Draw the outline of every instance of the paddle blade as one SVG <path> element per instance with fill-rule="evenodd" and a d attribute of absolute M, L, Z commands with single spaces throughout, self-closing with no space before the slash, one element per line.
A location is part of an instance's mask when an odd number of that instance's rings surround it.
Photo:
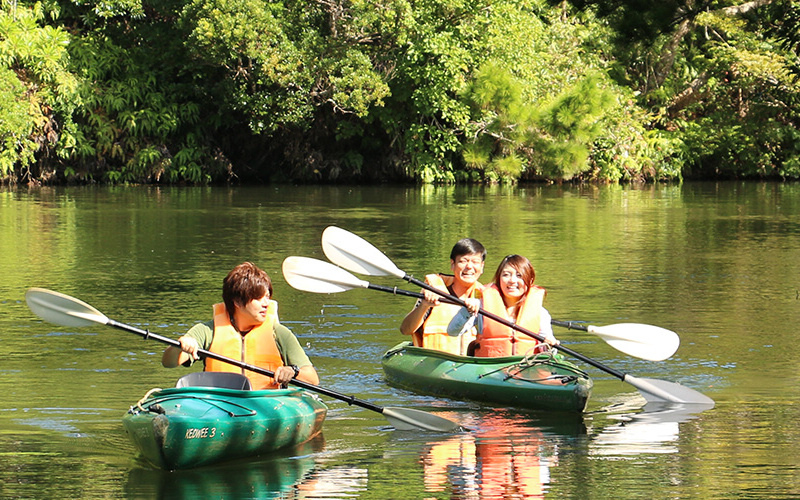
<path fill-rule="evenodd" d="M 282 266 L 283 275 L 289 285 L 299 290 L 316 293 L 336 293 L 359 288 L 367 288 L 369 283 L 359 279 L 345 270 L 327 262 L 305 257 L 291 256 L 285 259 Z"/>
<path fill-rule="evenodd" d="M 693 404 L 710 405 L 709 408 L 713 408 L 714 402 L 712 399 L 694 390 L 676 383 L 657 379 L 638 378 L 627 374 L 623 377 L 623 381 L 629 383 L 638 389 L 648 402 L 670 401 L 668 402 Z"/>
<path fill-rule="evenodd" d="M 588 326 L 587 331 L 597 335 L 614 348 L 629 355 L 652 361 L 661 361 L 669 358 L 676 352 L 680 344 L 680 338 L 674 331 L 651 325 L 631 323 L 623 323 L 599 327 L 595 326 Z"/>
<path fill-rule="evenodd" d="M 95 323 L 108 324 L 108 318 L 93 307 L 73 297 L 49 290 L 40 288 L 30 288 L 26 293 L 26 301 L 31 311 L 44 320 L 53 323 L 65 326 L 78 327 L 90 326 Z"/>
<path fill-rule="evenodd" d="M 330 261 L 353 272 L 374 276 L 395 276 L 401 278 L 405 278 L 405 273 L 396 267 L 394 263 L 383 253 L 361 237 L 335 226 L 329 226 L 322 233 L 322 244 L 323 252 Z"/>
<path fill-rule="evenodd" d="M 389 407 L 384 407 L 382 413 L 395 428 L 399 430 L 417 430 L 421 429 L 425 430 L 441 432 L 453 432 L 461 429 L 460 425 L 447 419 L 419 410 L 405 408 Z"/>

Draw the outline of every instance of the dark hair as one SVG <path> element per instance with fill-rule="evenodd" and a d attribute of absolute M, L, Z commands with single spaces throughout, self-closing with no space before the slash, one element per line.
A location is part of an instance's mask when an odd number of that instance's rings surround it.
<path fill-rule="evenodd" d="M 533 266 L 529 260 L 526 257 L 515 254 L 511 254 L 503 258 L 497 269 L 493 278 L 493 283 L 499 287 L 500 277 L 503 269 L 508 265 L 509 265 L 520 273 L 524 282 L 530 287 L 533 286 L 535 279 L 535 271 Z"/>
<path fill-rule="evenodd" d="M 450 259 L 454 261 L 461 256 L 471 254 L 481 254 L 482 261 L 485 261 L 486 255 L 486 249 L 481 243 L 474 239 L 470 238 L 465 238 L 458 241 L 451 250 Z"/>
<path fill-rule="evenodd" d="M 235 310 L 235 305 L 244 305 L 253 300 L 259 299 L 268 293 L 271 298 L 273 291 L 271 280 L 268 274 L 250 262 L 245 262 L 232 269 L 223 281 L 223 285 L 222 296 L 227 310 L 231 315 Z"/>

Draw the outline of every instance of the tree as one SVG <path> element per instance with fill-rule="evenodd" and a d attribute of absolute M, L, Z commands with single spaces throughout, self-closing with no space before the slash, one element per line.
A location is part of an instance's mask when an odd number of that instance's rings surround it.
<path fill-rule="evenodd" d="M 30 6 L 4 3 L 0 12 L 0 177 L 12 182 L 16 179 L 14 172 L 19 170 L 29 181 L 39 176 L 30 169 L 37 167 L 37 153 L 41 163 L 53 158 L 59 142 L 63 145 L 69 145 L 73 140 L 74 127 L 70 119 L 71 113 L 80 103 L 76 90 L 76 79 L 67 69 L 68 59 L 67 55 L 68 35 L 64 30 L 40 24 L 46 16 L 41 4 Z"/>
<path fill-rule="evenodd" d="M 685 146 L 686 175 L 704 176 L 799 177 L 797 158 L 800 151 L 796 102 L 800 91 L 797 76 L 797 54 L 791 51 L 797 24 L 797 7 L 787 0 L 719 1 L 692 1 L 643 3 L 637 0 L 581 0 L 575 5 L 596 7 L 610 22 L 625 43 L 617 46 L 616 54 L 627 69 L 625 78 L 639 90 L 641 103 L 654 111 L 650 126 L 680 140 Z M 642 22 L 636 19 L 653 20 L 662 17 L 662 22 Z"/>

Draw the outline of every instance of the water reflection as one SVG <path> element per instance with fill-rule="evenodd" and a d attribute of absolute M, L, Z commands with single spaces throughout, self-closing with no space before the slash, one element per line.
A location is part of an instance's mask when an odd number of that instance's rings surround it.
<path fill-rule="evenodd" d="M 324 437 L 318 437 L 296 448 L 279 452 L 268 458 L 242 460 L 214 466 L 185 470 L 165 471 L 144 466 L 129 470 L 126 492 L 129 497 L 168 499 L 223 498 L 230 499 L 316 498 L 330 496 L 333 492 L 338 495 L 355 496 L 367 487 L 367 469 L 338 466 L 320 470 L 315 456 L 324 449 Z"/>
<path fill-rule="evenodd" d="M 800 183 L 686 183 L 676 186 L 545 186 L 532 188 L 388 187 L 313 187 L 128 189 L 85 187 L 0 192 L 0 306 L 0 338 L 4 351 L 0 384 L 0 498 L 153 498 L 170 495 L 169 479 L 192 475 L 131 468 L 133 449 L 119 422 L 133 399 L 150 388 L 173 385 L 178 375 L 158 366 L 163 346 L 131 338 L 103 327 L 69 332 L 35 320 L 23 299 L 29 286 L 42 286 L 73 295 L 122 320 L 177 338 L 195 322 L 208 319 L 209 305 L 217 301 L 223 272 L 247 258 L 273 274 L 282 315 L 310 353 L 326 386 L 388 406 L 429 405 L 438 413 L 456 407 L 456 420 L 475 430 L 463 436 L 388 432 L 383 416 L 334 404 L 325 428 L 326 449 L 310 458 L 297 451 L 273 463 L 271 458 L 195 474 L 200 492 L 227 489 L 225 475 L 234 475 L 242 497 L 300 494 L 299 489 L 333 484 L 326 475 L 354 481 L 340 490 L 353 492 L 369 468 L 369 483 L 361 498 L 417 498 L 479 495 L 478 438 L 513 453 L 528 430 L 544 443 L 521 452 L 538 458 L 546 498 L 799 498 L 800 406 L 797 402 L 800 298 Z M 378 359 L 399 340 L 397 326 L 413 304 L 397 297 L 365 290 L 327 296 L 294 290 L 281 279 L 280 264 L 289 254 L 322 258 L 319 235 L 330 224 L 348 228 L 380 247 L 402 268 L 418 273 L 448 270 L 447 256 L 455 240 L 468 234 L 487 244 L 491 263 L 507 253 L 523 253 L 534 261 L 539 283 L 548 289 L 547 308 L 562 317 L 585 319 L 597 324 L 640 322 L 664 326 L 681 334 L 681 347 L 672 360 L 646 365 L 618 354 L 597 339 L 564 331 L 556 335 L 582 353 L 626 373 L 677 381 L 716 399 L 717 407 L 690 421 L 659 421 L 638 403 L 584 417 L 590 434 L 548 428 L 545 422 L 509 414 L 507 437 L 484 434 L 480 416 L 460 418 L 474 409 L 470 404 L 425 399 L 386 386 Z M 463 444 L 465 460 L 445 459 L 444 475 L 423 485 L 421 457 L 433 446 L 452 442 Z M 629 386 L 594 370 L 595 386 L 589 409 L 599 408 Z M 192 485 L 175 484 L 172 496 L 189 495 Z M 391 276 L 374 280 L 383 285 L 403 285 Z"/>
<path fill-rule="evenodd" d="M 687 404 L 664 402 L 649 402 L 639 412 L 633 413 L 628 412 L 611 415 L 607 418 L 619 421 L 618 424 L 605 427 L 591 442 L 589 450 L 590 455 L 609 457 L 621 457 L 645 454 L 664 454 L 677 453 L 680 430 L 680 424 L 695 418 L 702 412 L 713 408 L 713 404 Z"/>
<path fill-rule="evenodd" d="M 502 410 L 479 414 L 469 425 L 474 431 L 451 436 L 443 441 L 434 443 L 423 452 L 424 482 L 426 492 L 433 493 L 449 492 L 450 498 L 467 499 L 543 498 L 550 481 L 551 468 L 558 466 L 559 440 L 556 436 L 574 436 L 584 434 L 586 429 L 581 414 L 561 414 L 528 416 Z"/>

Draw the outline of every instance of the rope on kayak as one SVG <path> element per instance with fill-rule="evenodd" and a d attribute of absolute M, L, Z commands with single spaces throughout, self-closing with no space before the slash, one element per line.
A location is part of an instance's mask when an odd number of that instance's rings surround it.
<path fill-rule="evenodd" d="M 523 360 L 515 366 L 519 369 L 513 372 L 510 369 L 503 381 L 513 378 L 516 380 L 531 382 L 533 383 L 554 380 L 560 380 L 562 384 L 566 384 L 576 379 L 576 377 L 568 375 L 559 375 L 551 372 L 549 376 L 541 377 L 537 379 L 523 378 L 518 376 L 523 372 L 534 367 L 539 367 L 543 365 L 552 365 L 553 355 L 552 351 L 549 352 L 550 355 L 543 359 L 536 359 L 536 354 L 533 349 L 528 352 Z"/>
<path fill-rule="evenodd" d="M 484 378 L 484 377 L 492 375 L 498 372 L 503 371 L 512 367 L 517 366 L 517 362 L 512 364 L 498 368 L 494 370 L 487 372 L 478 375 L 478 379 Z"/>
<path fill-rule="evenodd" d="M 556 359 L 557 349 L 543 343 L 528 351 L 522 360 L 479 375 L 478 379 L 492 375 L 498 372 L 505 371 L 506 375 L 503 380 L 506 381 L 512 378 L 523 382 L 538 383 L 557 380 L 565 385 L 575 381 L 581 378 L 588 378 L 587 374 L 571 366 L 564 365 Z M 518 376 L 530 368 L 542 366 L 561 367 L 577 372 L 575 375 L 571 375 L 551 373 L 551 375 L 535 379 Z M 536 349 L 547 349 L 543 352 L 536 352 Z"/>
<path fill-rule="evenodd" d="M 578 377 L 573 375 L 563 375 L 553 374 L 549 376 L 536 379 L 534 379 L 519 377 L 522 371 L 530 367 L 525 367 L 514 373 L 508 373 L 504 380 L 505 381 L 512 378 L 523 382 L 536 383 L 555 380 L 559 381 L 564 385 L 577 380 Z"/>
<path fill-rule="evenodd" d="M 557 353 L 556 349 L 547 344 L 542 344 L 530 349 L 519 363 L 502 368 L 501 370 L 507 370 L 503 381 L 511 379 L 532 383 L 539 383 L 551 381 L 558 381 L 564 385 L 576 381 L 579 377 L 576 375 L 570 375 L 558 374 L 551 371 L 549 375 L 540 377 L 535 379 L 531 378 L 525 378 L 520 376 L 523 372 L 535 367 L 549 366 L 551 367 L 559 365 L 555 357 Z"/>
<path fill-rule="evenodd" d="M 160 388 L 154 388 L 150 390 L 137 402 L 136 406 L 142 411 L 146 411 L 142 404 L 145 400 L 149 399 L 150 396 L 154 393 L 162 391 L 162 389 Z"/>
<path fill-rule="evenodd" d="M 217 408 L 222 411 L 227 413 L 230 417 L 234 417 L 253 416 L 257 415 L 257 411 L 242 405 L 235 403 L 231 401 L 223 400 L 222 399 L 218 400 L 209 398 L 199 398 L 199 397 L 195 399 L 202 400 L 208 404 Z M 224 407 L 216 403 L 222 403 L 236 407 L 246 411 L 247 413 L 238 414 L 231 410 Z"/>
<path fill-rule="evenodd" d="M 207 396 L 199 396 L 180 394 L 166 395 L 153 401 L 147 408 L 142 407 L 142 403 L 149 398 L 151 394 L 157 391 L 161 391 L 161 389 L 152 389 L 135 405 L 142 411 L 154 411 L 157 413 L 164 413 L 163 408 L 157 403 L 173 400 L 192 399 L 201 401 L 226 413 L 231 417 L 238 417 L 255 416 L 258 412 L 253 409 L 231 401 Z M 244 412 L 238 413 L 222 406 L 226 405 L 243 410 Z"/>
<path fill-rule="evenodd" d="M 492 371 L 481 374 L 478 377 L 479 379 L 496 373 L 502 371 L 508 370 L 514 367 L 523 367 L 518 373 L 524 369 L 543 364 L 549 364 L 553 358 L 553 353 L 551 352 L 550 356 L 540 359 L 536 359 L 537 353 L 529 351 L 521 361 L 517 363 L 513 363 L 499 368 Z M 507 380 L 509 377 L 504 380 Z"/>

